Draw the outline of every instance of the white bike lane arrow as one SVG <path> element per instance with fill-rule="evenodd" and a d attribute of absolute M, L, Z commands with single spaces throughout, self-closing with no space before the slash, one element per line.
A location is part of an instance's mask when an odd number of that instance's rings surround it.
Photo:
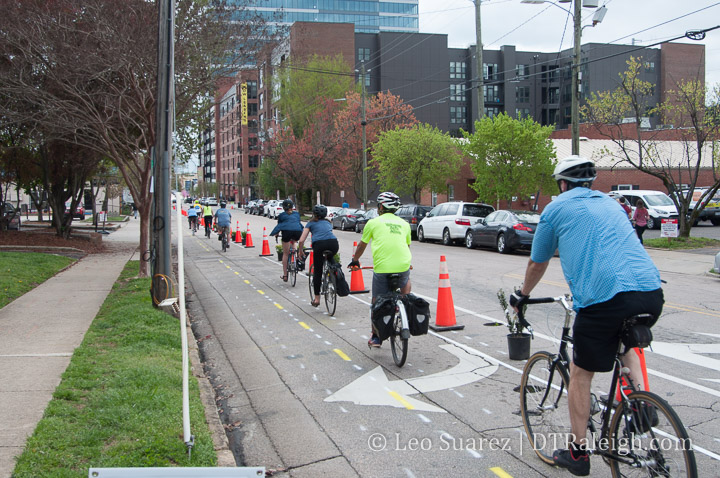
<path fill-rule="evenodd" d="M 471 354 L 465 350 L 452 345 L 447 344 L 438 346 L 459 358 L 459 363 L 448 370 L 425 376 L 405 380 L 389 381 L 380 365 L 325 399 L 326 402 L 347 401 L 360 405 L 372 405 L 389 406 L 431 412 L 437 412 L 446 413 L 443 409 L 408 396 L 420 393 L 425 393 L 463 386 L 489 376 L 498 369 L 498 365 L 491 363 L 479 356 Z"/>

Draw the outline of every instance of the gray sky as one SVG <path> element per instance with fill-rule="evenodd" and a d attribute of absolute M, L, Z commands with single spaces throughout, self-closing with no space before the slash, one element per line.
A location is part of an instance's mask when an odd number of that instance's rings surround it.
<path fill-rule="evenodd" d="M 594 27 L 584 28 L 582 43 L 591 42 L 625 44 L 648 45 L 667 40 L 683 35 L 688 30 L 700 30 L 720 25 L 720 0 L 600 0 L 600 6 L 605 5 L 608 10 L 603 22 Z M 568 14 L 556 6 L 548 4 L 522 4 L 520 0 L 482 0 L 482 40 L 485 49 L 498 49 L 503 45 L 515 45 L 518 50 L 552 52 L 572 47 L 573 23 Z M 420 32 L 448 34 L 448 47 L 465 47 L 475 44 L 475 8 L 472 0 L 419 0 Z M 681 42 L 706 44 L 706 86 L 711 87 L 720 84 L 720 29 L 708 32 L 705 39 L 699 42 L 693 42 L 687 39 L 676 40 Z M 583 25 L 588 24 L 595 10 L 583 7 Z M 571 9 L 572 3 L 563 3 L 558 6 Z"/>

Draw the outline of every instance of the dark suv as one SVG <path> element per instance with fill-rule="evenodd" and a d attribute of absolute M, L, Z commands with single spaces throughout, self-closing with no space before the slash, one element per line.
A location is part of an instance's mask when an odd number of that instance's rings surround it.
<path fill-rule="evenodd" d="M 417 238 L 417 226 L 418 224 L 432 208 L 432 206 L 427 206 L 411 204 L 409 205 L 403 205 L 397 210 L 395 214 L 405 220 L 410 224 L 411 232 L 413 238 Z"/>

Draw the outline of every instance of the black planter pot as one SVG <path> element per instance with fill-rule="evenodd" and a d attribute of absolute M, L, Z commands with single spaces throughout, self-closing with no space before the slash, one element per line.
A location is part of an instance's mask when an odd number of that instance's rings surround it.
<path fill-rule="evenodd" d="M 530 357 L 531 341 L 532 337 L 531 334 L 525 333 L 519 334 L 507 334 L 508 348 L 508 352 L 510 360 L 525 360 Z"/>
<path fill-rule="evenodd" d="M 281 251 L 276 251 L 278 256 L 278 261 L 282 261 L 283 252 Z"/>

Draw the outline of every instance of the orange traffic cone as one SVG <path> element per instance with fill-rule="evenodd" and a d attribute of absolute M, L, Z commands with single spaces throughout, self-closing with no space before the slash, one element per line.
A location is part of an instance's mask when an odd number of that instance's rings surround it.
<path fill-rule="evenodd" d="M 239 228 L 239 221 L 237 221 L 236 224 L 236 228 L 235 241 L 236 243 L 240 243 L 242 242 L 241 237 L 241 232 Z"/>
<path fill-rule="evenodd" d="M 641 347 L 632 349 L 636 352 L 639 358 L 644 382 L 642 389 L 649 392 L 649 384 L 644 353 L 644 351 Z M 621 376 L 618 381 L 618 384 L 616 394 L 616 400 L 620 401 L 621 399 L 620 393 L 625 393 L 625 395 L 629 395 L 631 391 L 627 382 L 623 376 Z"/>
<path fill-rule="evenodd" d="M 309 258 L 307 264 L 309 264 L 307 268 L 309 275 L 312 271 L 314 262 L 313 251 L 311 248 L 310 251 Z"/>
<path fill-rule="evenodd" d="M 453 300 L 452 295 L 448 269 L 445 256 L 443 254 L 440 259 L 440 269 L 437 307 L 435 316 L 436 320 L 435 325 L 429 325 L 435 331 L 460 330 L 464 329 L 464 325 L 457 325 Z"/>
<path fill-rule="evenodd" d="M 352 269 L 351 275 L 350 294 L 354 294 L 367 293 L 370 291 L 365 288 L 362 272 L 362 270 L 358 267 Z M 357 246 L 357 242 L 354 242 L 353 247 L 353 256 L 354 258 L 356 248 Z"/>
<path fill-rule="evenodd" d="M 183 216 L 187 216 L 187 212 L 183 209 L 182 211 L 181 209 L 181 213 Z"/>
<path fill-rule="evenodd" d="M 246 235 L 245 248 L 250 248 L 254 247 L 250 230 L 249 223 L 247 223 Z"/>
<path fill-rule="evenodd" d="M 266 229 L 264 226 L 263 231 L 262 251 L 260 255 L 261 256 L 271 256 L 272 254 L 270 251 L 269 243 L 268 238 L 266 231 Z"/>

